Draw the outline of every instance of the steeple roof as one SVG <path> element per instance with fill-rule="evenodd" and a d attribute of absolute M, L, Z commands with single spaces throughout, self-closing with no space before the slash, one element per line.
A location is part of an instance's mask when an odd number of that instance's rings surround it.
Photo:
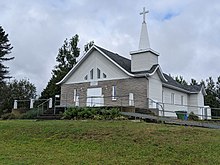
<path fill-rule="evenodd" d="M 146 11 L 144 6 L 143 10 L 144 11 L 139 14 L 142 15 L 143 15 L 143 20 L 141 30 L 139 45 L 139 50 L 143 50 L 150 49 L 150 45 L 148 33 L 146 21 L 145 19 L 146 17 L 145 15 L 150 11 Z"/>

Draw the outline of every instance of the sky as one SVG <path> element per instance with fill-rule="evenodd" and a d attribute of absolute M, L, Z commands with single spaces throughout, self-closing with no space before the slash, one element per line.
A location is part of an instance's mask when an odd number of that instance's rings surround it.
<path fill-rule="evenodd" d="M 27 79 L 37 87 L 38 95 L 46 87 L 47 83 L 51 77 L 51 72 L 56 64 L 56 57 L 59 49 L 63 44 L 64 40 L 78 34 L 80 39 L 79 44 L 82 56 L 84 45 L 90 41 L 94 41 L 96 45 L 100 46 L 117 53 L 127 58 L 130 58 L 130 52 L 138 49 L 142 19 L 139 14 L 145 6 L 149 12 L 146 17 L 151 48 L 160 53 L 159 59 L 159 63 L 164 73 L 170 74 L 173 76 L 182 75 L 188 82 L 192 78 L 198 81 L 207 79 L 211 75 L 215 81 L 220 74 L 220 0 L 214 0 L 209 1 L 205 0 L 122 0 L 58 0 L 0 0 L 0 24 L 9 36 L 10 43 L 14 47 L 10 55 L 15 57 L 14 61 L 10 61 L 3 63 L 9 67 L 11 77 L 18 79 Z"/>

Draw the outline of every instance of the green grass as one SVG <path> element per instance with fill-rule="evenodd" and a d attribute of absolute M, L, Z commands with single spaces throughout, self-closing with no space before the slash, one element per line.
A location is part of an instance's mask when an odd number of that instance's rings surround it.
<path fill-rule="evenodd" d="M 68 164 L 175 164 L 220 164 L 220 130 L 187 127 L 181 126 L 174 126 L 157 124 L 153 124 L 142 122 L 138 123 L 129 121 L 44 121 L 22 120 L 12 120 L 10 121 L 0 121 L 0 164 L 11 164 L 15 165 L 34 164 L 38 165 L 51 164 L 55 165 Z"/>

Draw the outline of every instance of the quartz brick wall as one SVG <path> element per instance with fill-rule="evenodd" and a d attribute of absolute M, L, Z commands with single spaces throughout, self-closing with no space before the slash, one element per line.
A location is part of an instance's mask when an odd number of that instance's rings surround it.
<path fill-rule="evenodd" d="M 129 78 L 127 79 L 123 79 L 111 80 L 101 81 L 94 83 L 90 84 L 90 82 L 83 83 L 69 84 L 63 84 L 61 87 L 61 105 L 75 105 L 75 103 L 73 100 L 74 96 L 74 89 L 77 89 L 77 93 L 79 96 L 79 106 L 86 106 L 87 94 L 87 89 L 90 88 L 102 88 L 102 93 L 104 97 L 104 102 L 105 106 L 129 106 L 129 93 L 133 93 L 134 95 L 134 103 L 135 107 L 146 107 L 147 103 L 147 94 L 148 80 L 145 78 Z M 116 100 L 112 100 L 112 86 L 116 86 Z"/>

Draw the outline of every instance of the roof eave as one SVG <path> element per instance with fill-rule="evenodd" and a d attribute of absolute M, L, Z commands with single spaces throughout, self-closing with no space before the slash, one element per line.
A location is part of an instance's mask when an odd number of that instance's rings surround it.
<path fill-rule="evenodd" d="M 94 45 L 95 48 L 103 55 L 114 64 L 119 68 L 125 73 L 129 76 L 134 77 L 135 77 L 135 75 L 130 73 L 123 68 L 113 60 L 103 52 L 97 47 Z"/>
<path fill-rule="evenodd" d="M 165 87 L 166 87 L 177 90 L 183 92 L 190 94 L 197 94 L 200 92 L 192 92 L 178 87 L 164 83 L 161 84 Z"/>
<path fill-rule="evenodd" d="M 136 54 L 147 52 L 151 52 L 156 55 L 159 56 L 160 54 L 154 50 L 150 48 L 146 49 L 143 49 L 135 51 L 131 51 L 130 53 L 131 55 Z"/>
<path fill-rule="evenodd" d="M 164 76 L 161 68 L 159 64 L 158 64 L 154 71 L 151 73 L 147 73 L 146 76 L 149 77 L 155 74 L 155 73 L 159 68 L 159 75 L 162 80 L 166 82 L 168 81 Z"/>
<path fill-rule="evenodd" d="M 71 74 L 83 61 L 86 57 L 87 56 L 91 53 L 92 49 L 94 49 L 94 45 L 79 59 L 79 60 L 73 68 L 66 74 L 62 80 L 55 84 L 58 85 L 59 85 L 66 81 L 66 79 L 68 79 Z"/>
<path fill-rule="evenodd" d="M 56 83 L 56 85 L 59 85 L 66 81 L 74 70 L 82 63 L 91 52 L 94 48 L 95 49 L 109 60 L 119 68 L 125 73 L 129 76 L 134 77 L 135 77 L 135 75 L 130 73 L 123 68 L 113 60 L 109 57 L 103 52 L 95 45 L 93 45 L 88 51 L 88 52 L 83 55 L 80 59 L 78 63 L 72 68 L 60 82 Z"/>

